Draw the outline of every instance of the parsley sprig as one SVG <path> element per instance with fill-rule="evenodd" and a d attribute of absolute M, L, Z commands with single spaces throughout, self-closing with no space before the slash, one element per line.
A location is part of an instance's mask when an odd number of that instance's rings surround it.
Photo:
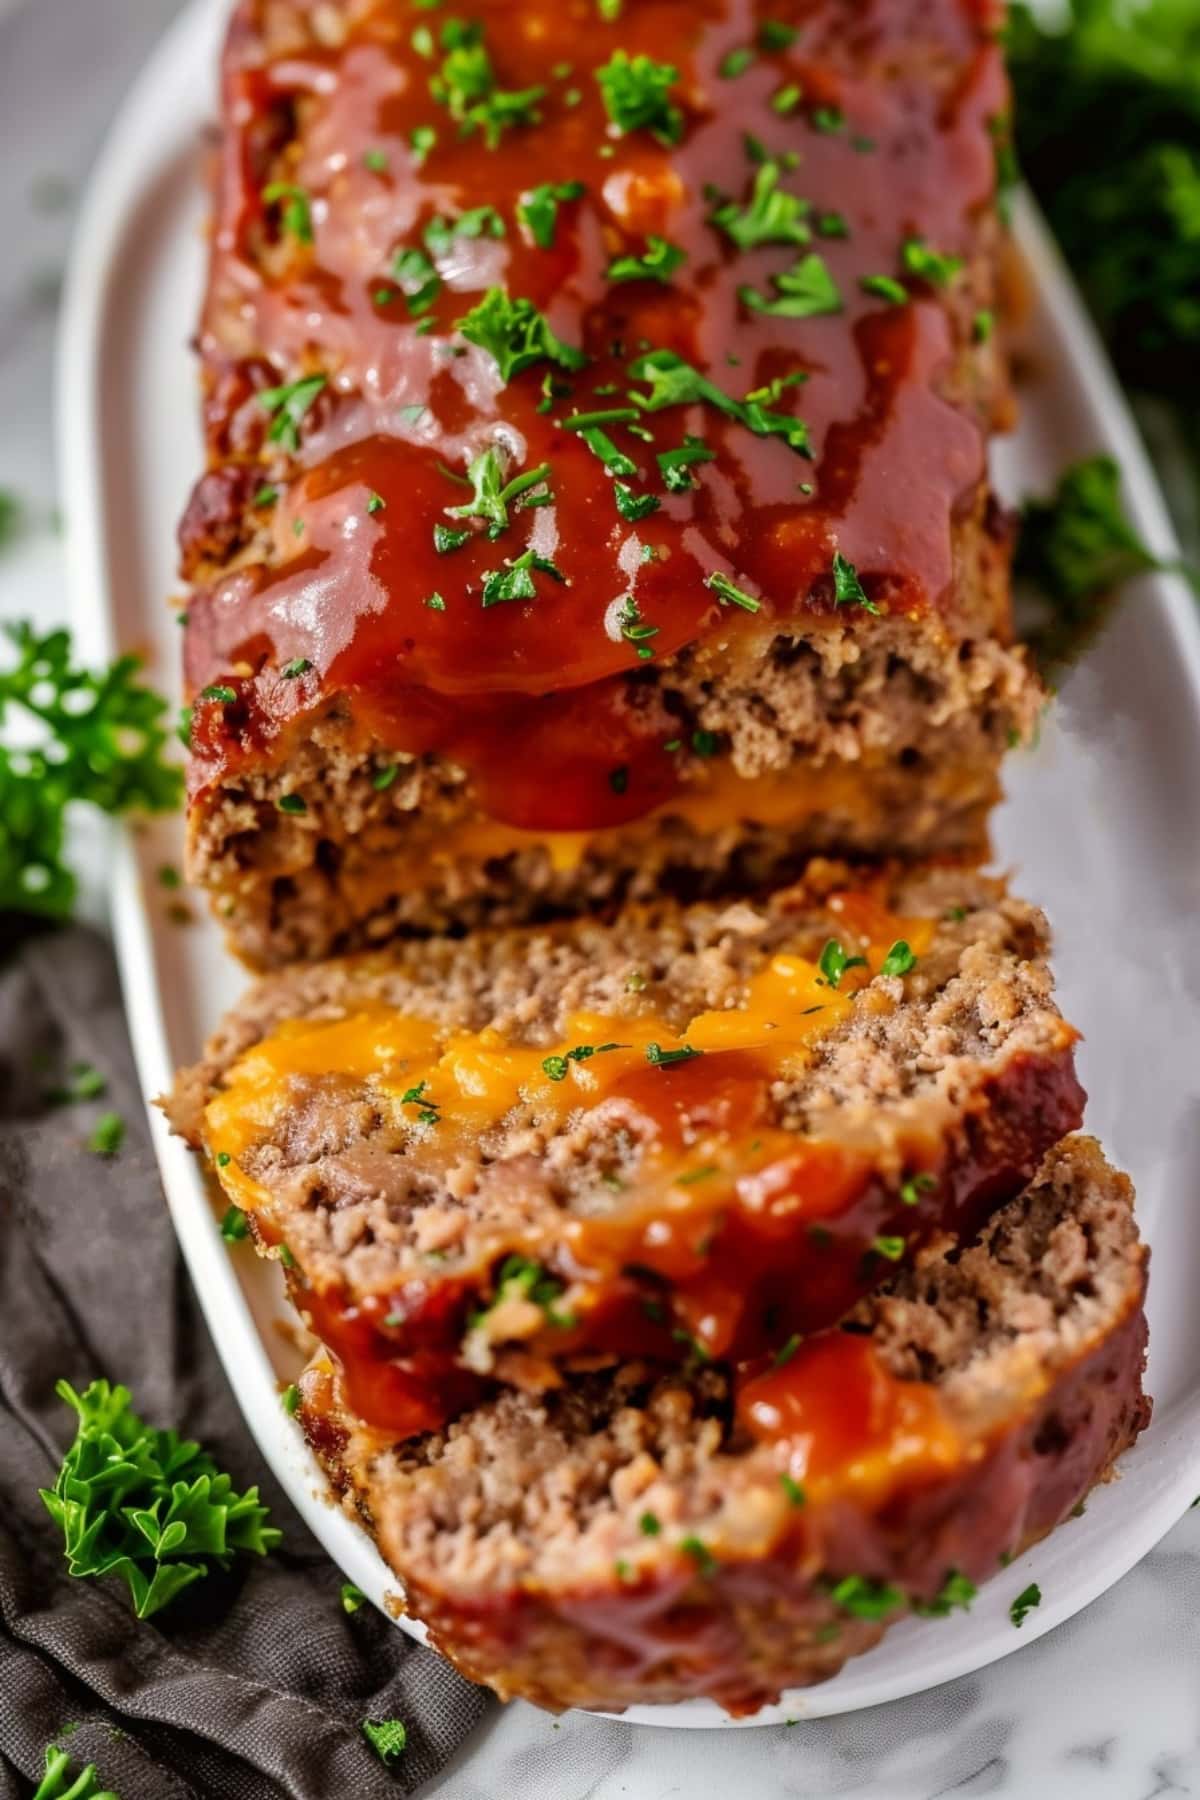
<path fill-rule="evenodd" d="M 95 1766 L 90 1764 L 76 1774 L 71 1769 L 68 1753 L 55 1744 L 45 1749 L 45 1770 L 41 1781 L 31 1800 L 120 1800 L 119 1796 L 109 1789 L 102 1790 Z"/>
<path fill-rule="evenodd" d="M 629 368 L 633 380 L 649 384 L 647 393 L 631 392 L 631 401 L 645 412 L 655 412 L 676 406 L 700 403 L 708 404 L 760 436 L 779 436 L 798 454 L 811 457 L 808 429 L 803 420 L 791 415 L 770 410 L 757 399 L 738 400 L 726 393 L 678 354 L 668 349 L 654 349 L 639 357 Z"/>
<path fill-rule="evenodd" d="M 439 71 L 430 78 L 430 91 L 458 123 L 463 137 L 482 131 L 488 149 L 497 149 L 505 130 L 534 123 L 541 117 L 537 104 L 546 96 L 545 85 L 535 85 L 519 91 L 501 90 L 484 39 L 483 27 L 479 22 L 448 19 L 442 27 L 440 42 L 444 55 Z"/>
<path fill-rule="evenodd" d="M 63 1380 L 55 1390 L 78 1414 L 77 1432 L 52 1489 L 40 1491 L 44 1503 L 62 1532 L 69 1573 L 82 1578 L 118 1574 L 128 1585 L 138 1619 L 152 1616 L 215 1566 L 228 1567 L 236 1551 L 266 1554 L 281 1541 L 282 1533 L 270 1524 L 255 1486 L 238 1495 L 230 1479 L 194 1441 L 181 1439 L 175 1431 L 149 1428 L 132 1409 L 129 1390 L 97 1379 L 80 1395 Z"/>
<path fill-rule="evenodd" d="M 546 463 L 517 475 L 505 483 L 505 462 L 503 452 L 495 445 L 488 445 L 469 465 L 468 474 L 473 490 L 471 501 L 444 509 L 449 516 L 463 519 L 477 517 L 486 521 L 486 536 L 493 540 L 510 526 L 509 507 L 537 507 L 549 503 L 552 498 L 548 484 L 550 465 Z"/>
<path fill-rule="evenodd" d="M 62 629 L 39 637 L 27 622 L 4 628 L 16 661 L 0 672 L 0 911 L 31 912 L 50 917 L 69 916 L 77 887 L 63 856 L 67 809 L 78 801 L 114 816 L 135 810 L 169 811 L 180 803 L 181 773 L 163 759 L 169 733 L 164 724 L 165 701 L 136 680 L 140 663 L 132 655 L 121 658 L 97 674 L 74 666 L 69 633 Z"/>
<path fill-rule="evenodd" d="M 669 89 L 679 80 L 679 71 L 672 65 L 658 62 L 643 53 L 632 57 L 623 49 L 617 49 L 607 64 L 595 71 L 608 116 L 622 134 L 641 129 L 648 130 L 664 147 L 678 143 L 683 135 L 684 119 L 682 111 L 669 97 Z"/>
<path fill-rule="evenodd" d="M 544 315 L 525 297 L 512 298 L 501 288 L 491 288 L 474 308 L 457 322 L 457 328 L 468 340 L 488 352 L 494 359 L 505 383 L 524 370 L 544 360 L 570 370 L 579 370 L 589 360 L 583 351 L 560 340 L 551 329 Z"/>

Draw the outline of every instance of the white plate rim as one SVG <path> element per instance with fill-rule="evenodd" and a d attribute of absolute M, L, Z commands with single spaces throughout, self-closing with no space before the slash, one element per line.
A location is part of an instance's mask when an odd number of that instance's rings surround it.
<path fill-rule="evenodd" d="M 147 181 L 147 155 L 162 120 L 162 95 L 179 71 L 212 54 L 228 0 L 193 0 L 162 38 L 131 89 L 96 161 L 79 216 L 65 283 L 60 325 L 56 418 L 68 585 L 77 641 L 84 656 L 105 661 L 117 653 L 100 460 L 102 425 L 98 360 L 117 248 Z M 253 1438 L 290 1501 L 334 1561 L 380 1608 L 399 1585 L 364 1532 L 337 1507 L 298 1431 L 279 1406 L 276 1377 L 215 1222 L 207 1185 L 196 1160 L 149 1105 L 151 1135 L 172 1220 L 213 1340 Z M 1113 1556 L 1043 1602 L 1021 1632 L 947 1643 L 941 1655 L 913 1660 L 919 1667 L 871 1680 L 869 1657 L 849 1666 L 855 1680 L 839 1677 L 819 1688 L 791 1694 L 750 1719 L 732 1720 L 710 1701 L 632 1707 L 620 1716 L 626 1722 L 674 1727 L 744 1729 L 788 1719 L 830 1716 L 904 1697 L 985 1667 L 1040 1637 L 1088 1605 L 1138 1562 L 1176 1522 L 1200 1485 L 1200 1445 L 1174 1436 L 1170 1445 L 1145 1440 L 1133 1456 L 1173 1456 L 1173 1468 L 1159 1472 L 1152 1498 Z M 1053 242 L 1027 196 L 1019 196 L 1015 231 L 1056 337 L 1078 367 L 1098 439 L 1121 464 L 1128 515 L 1163 561 L 1178 560 L 1179 551 L 1157 480 L 1105 352 Z M 151 932 L 132 830 L 114 833 L 111 899 L 113 933 L 138 1071 L 146 1101 L 169 1086 L 174 1071 L 155 979 Z M 1148 578 L 1195 696 L 1200 694 L 1200 623 L 1183 580 L 1158 575 Z M 402 1628 L 423 1640 L 423 1627 L 402 1618 Z"/>

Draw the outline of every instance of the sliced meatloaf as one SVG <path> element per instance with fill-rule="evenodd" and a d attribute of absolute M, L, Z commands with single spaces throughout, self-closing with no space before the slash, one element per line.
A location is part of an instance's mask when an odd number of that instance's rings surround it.
<path fill-rule="evenodd" d="M 674 1363 L 783 1353 L 793 1336 L 834 1322 L 857 1297 L 946 1233 L 968 1235 L 1031 1176 L 1045 1151 L 1082 1118 L 1071 1030 L 1054 1006 L 1042 915 L 978 873 L 951 868 L 863 870 L 818 863 L 805 882 L 757 904 L 648 907 L 617 919 L 409 946 L 271 977 L 253 988 L 167 1103 L 174 1126 L 206 1151 L 230 1200 L 247 1211 L 258 1244 L 285 1261 L 296 1302 L 344 1366 L 352 1406 L 395 1435 L 437 1427 L 497 1380 L 540 1390 L 572 1370 L 639 1354 Z"/>
<path fill-rule="evenodd" d="M 995 331 L 996 167 L 1008 96 L 988 0 L 796 0 L 782 20 L 770 0 L 639 0 L 608 21 L 591 0 L 477 0 L 469 17 L 414 20 L 391 0 L 240 0 L 226 50 L 211 275 L 200 335 L 208 461 L 181 526 L 191 727 L 190 872 L 213 892 L 236 950 L 262 966 L 359 947 L 395 933 L 538 918 L 607 901 L 770 878 L 813 851 L 912 853 L 979 845 L 1005 745 L 1029 732 L 1041 693 L 1010 638 L 1007 529 L 986 484 L 986 437 L 1008 404 Z"/>
<path fill-rule="evenodd" d="M 468 1677 L 551 1708 L 604 1708 L 709 1695 L 733 1713 L 751 1712 L 786 1689 L 825 1680 L 908 1612 L 943 1614 L 1069 1514 L 1147 1423 L 1150 1404 L 1143 1396 L 1145 1251 L 1136 1234 L 1129 1181 L 1109 1169 L 1092 1140 L 1072 1139 L 1051 1154 L 1031 1186 L 1000 1212 L 975 1247 L 903 1272 L 839 1329 L 808 1340 L 783 1365 L 734 1378 L 714 1371 L 656 1377 L 644 1364 L 625 1365 L 616 1377 L 582 1377 L 541 1398 L 508 1390 L 436 1436 L 394 1446 L 341 1411 L 336 1371 L 319 1358 L 302 1381 L 302 1418 L 315 1449 L 403 1584 L 405 1610 L 428 1625 L 433 1641 Z"/>

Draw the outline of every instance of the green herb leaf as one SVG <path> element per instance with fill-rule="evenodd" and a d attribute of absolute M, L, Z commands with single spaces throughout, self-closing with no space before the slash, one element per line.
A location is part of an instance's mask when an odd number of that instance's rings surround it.
<path fill-rule="evenodd" d="M 456 241 L 461 238 L 475 240 L 484 237 L 500 239 L 506 236 L 505 222 L 501 214 L 491 204 L 484 204 L 463 212 L 451 220 L 438 215 L 429 223 L 423 234 L 425 246 L 431 256 L 447 256 L 453 252 Z"/>
<path fill-rule="evenodd" d="M 651 279 L 668 286 L 672 273 L 687 260 L 686 252 L 661 237 L 652 234 L 647 237 L 647 249 L 642 256 L 624 255 L 611 262 L 606 271 L 606 279 L 614 284 L 632 280 Z"/>
<path fill-rule="evenodd" d="M 680 141 L 684 128 L 683 111 L 668 98 L 669 89 L 679 80 L 679 72 L 673 65 L 657 62 L 643 53 L 631 58 L 625 50 L 617 49 L 607 64 L 595 71 L 608 116 L 622 133 L 643 129 L 648 130 L 663 145 L 672 145 Z"/>
<path fill-rule="evenodd" d="M 753 613 L 760 612 L 762 605 L 761 600 L 749 594 L 735 585 L 728 577 L 719 572 L 712 572 L 705 578 L 705 585 L 717 593 L 723 603 L 732 604 L 745 611 Z"/>
<path fill-rule="evenodd" d="M 881 965 L 880 973 L 886 976 L 904 976 L 914 968 L 918 960 L 905 940 L 898 940 L 892 944 Z"/>
<path fill-rule="evenodd" d="M 531 549 L 527 549 L 524 553 L 508 563 L 505 569 L 486 572 L 483 577 L 482 606 L 488 608 L 501 602 L 530 600 L 537 598 L 537 590 L 534 580 L 534 570 L 548 575 L 558 582 L 563 584 L 564 578 L 553 562 L 539 556 Z"/>
<path fill-rule="evenodd" d="M 909 297 L 908 292 L 902 283 L 887 275 L 868 275 L 860 278 L 859 286 L 864 293 L 884 300 L 891 304 L 905 304 Z"/>
<path fill-rule="evenodd" d="M 904 242 L 902 249 L 902 263 L 906 272 L 939 287 L 948 286 L 964 266 L 963 258 L 939 253 L 930 247 L 921 238 L 911 237 Z"/>
<path fill-rule="evenodd" d="M 517 218 L 528 230 L 535 244 L 540 248 L 549 250 L 554 247 L 559 204 L 581 198 L 587 189 L 580 180 L 560 183 L 542 183 L 523 194 L 516 204 Z"/>
<path fill-rule="evenodd" d="M 1010 1618 L 1015 1628 L 1020 1628 L 1028 1614 L 1041 1603 L 1042 1595 L 1039 1585 L 1035 1582 L 1030 1584 L 1015 1598 L 1010 1607 Z"/>
<path fill-rule="evenodd" d="M 363 1722 L 361 1729 L 367 1741 L 383 1763 L 390 1767 L 399 1762 L 407 1744 L 407 1729 L 399 1719 L 386 1720 L 368 1720 Z"/>
<path fill-rule="evenodd" d="M 343 1611 L 348 1615 L 352 1615 L 358 1612 L 366 1602 L 366 1595 L 355 1583 L 347 1582 L 342 1584 L 340 1591 L 340 1600 Z"/>
<path fill-rule="evenodd" d="M 928 1602 L 911 1601 L 911 1609 L 916 1615 L 927 1617 L 946 1617 L 955 1609 L 968 1610 L 978 1591 L 976 1585 L 956 1570 L 950 1570 L 947 1575 L 940 1590 L 933 1600 Z"/>
<path fill-rule="evenodd" d="M 913 1206 L 919 1205 L 922 1194 L 934 1192 L 938 1185 L 937 1177 L 929 1172 L 921 1172 L 905 1180 L 900 1187 L 900 1196 L 902 1204 Z"/>
<path fill-rule="evenodd" d="M 257 398 L 259 405 L 273 417 L 268 433 L 269 441 L 279 443 L 286 452 L 293 454 L 299 451 L 300 426 L 319 395 L 327 385 L 327 376 L 318 373 L 290 383 L 259 391 Z"/>
<path fill-rule="evenodd" d="M 457 329 L 471 342 L 486 350 L 495 360 L 503 381 L 507 382 L 517 374 L 541 361 L 548 361 L 576 371 L 589 361 L 582 351 L 559 340 L 542 314 L 525 298 L 511 299 L 501 288 L 491 288 L 478 305 L 457 322 Z"/>
<path fill-rule="evenodd" d="M 739 286 L 739 297 L 750 310 L 768 316 L 802 318 L 840 313 L 842 309 L 842 298 L 823 258 L 815 252 L 797 260 L 791 269 L 774 274 L 771 279 L 778 292 L 775 298 L 766 299 L 750 286 Z"/>
<path fill-rule="evenodd" d="M 671 492 L 683 492 L 694 487 L 695 483 L 690 472 L 694 465 L 715 460 L 715 452 L 706 446 L 701 439 L 689 435 L 679 448 L 657 453 L 656 459 L 666 488 Z"/>
<path fill-rule="evenodd" d="M 905 1605 L 905 1595 L 892 1585 L 857 1575 L 851 1575 L 839 1582 L 832 1590 L 832 1597 L 836 1604 L 853 1616 L 877 1621 Z"/>
<path fill-rule="evenodd" d="M 619 515 L 628 522 L 637 522 L 660 509 L 661 503 L 657 496 L 646 494 L 638 495 L 624 482 L 617 480 L 614 484 L 614 498 Z"/>
<path fill-rule="evenodd" d="M 654 1067 L 668 1067 L 692 1060 L 702 1055 L 703 1050 L 687 1045 L 671 1050 L 664 1051 L 657 1042 L 651 1042 L 646 1045 L 645 1055 L 646 1061 Z"/>
<path fill-rule="evenodd" d="M 803 1488 L 788 1472 L 780 1472 L 780 1482 L 784 1492 L 790 1503 L 795 1508 L 802 1508 L 806 1502 L 806 1496 Z"/>
<path fill-rule="evenodd" d="M 689 1534 L 680 1540 L 679 1548 L 696 1566 L 700 1573 L 707 1576 L 713 1574 L 717 1568 L 717 1560 L 708 1547 L 699 1537 Z"/>
<path fill-rule="evenodd" d="M 735 79 L 745 72 L 755 61 L 754 51 L 747 47 L 733 49 L 727 53 L 718 66 L 718 73 L 722 79 Z"/>
<path fill-rule="evenodd" d="M 484 43 L 483 26 L 476 21 L 450 20 L 443 27 L 440 40 L 444 56 L 439 72 L 430 78 L 430 91 L 459 124 L 461 137 L 482 131 L 488 149 L 497 148 L 506 130 L 535 123 L 542 117 L 537 106 L 547 92 L 543 84 L 514 92 L 499 89 L 491 59 Z"/>
<path fill-rule="evenodd" d="M 236 1551 L 265 1554 L 279 1544 L 282 1534 L 267 1523 L 268 1514 L 253 1486 L 241 1495 L 197 1443 L 181 1439 L 175 1431 L 150 1428 L 133 1412 L 129 1390 L 96 1380 L 80 1396 L 64 1381 L 55 1389 L 78 1415 L 77 1433 L 52 1489 L 41 1491 L 43 1502 L 62 1532 L 69 1573 L 83 1577 L 118 1575 L 128 1586 L 138 1618 L 150 1617 L 215 1566 L 228 1567 Z"/>
<path fill-rule="evenodd" d="M 645 412 L 654 412 L 675 406 L 701 402 L 713 406 L 760 436 L 780 436 L 798 454 L 812 456 L 807 427 L 801 419 L 767 410 L 756 400 L 739 401 L 728 395 L 672 350 L 658 349 L 640 356 L 630 367 L 632 378 L 649 383 L 649 393 L 631 392 L 631 400 Z"/>
<path fill-rule="evenodd" d="M 876 1236 L 872 1241 L 871 1249 L 878 1255 L 889 1261 L 898 1262 L 903 1257 L 907 1241 L 901 1236 L 892 1236 Z"/>
<path fill-rule="evenodd" d="M 839 552 L 834 553 L 832 566 L 835 606 L 856 605 L 873 614 L 879 615 L 880 609 L 868 596 L 861 582 L 856 567 Z"/>
<path fill-rule="evenodd" d="M 281 221 L 285 232 L 301 244 L 311 245 L 313 241 L 310 200 L 308 194 L 303 188 L 283 182 L 269 184 L 263 191 L 263 199 L 267 204 L 281 204 Z"/>
<path fill-rule="evenodd" d="M 435 303 L 441 288 L 441 278 L 435 266 L 423 249 L 411 245 L 397 252 L 392 262 L 392 274 L 405 299 L 410 316 L 418 317 L 428 312 Z"/>
<path fill-rule="evenodd" d="M 830 987 L 836 990 L 844 973 L 849 969 L 856 967 L 868 967 L 867 959 L 862 956 L 848 956 L 840 942 L 834 938 L 830 938 L 823 947 L 819 960 L 819 965 L 823 978 Z"/>
<path fill-rule="evenodd" d="M 244 1209 L 232 1204 L 224 1214 L 220 1227 L 220 1233 L 224 1241 L 231 1244 L 245 1241 L 249 1236 L 249 1221 Z"/>
<path fill-rule="evenodd" d="M 748 249 L 767 244 L 808 245 L 812 233 L 805 220 L 810 210 L 809 202 L 782 189 L 778 185 L 783 171 L 779 160 L 769 159 L 760 164 L 754 177 L 749 200 L 744 206 L 734 201 L 724 201 L 710 216 L 710 222 L 724 232 L 739 249 Z"/>
<path fill-rule="evenodd" d="M 472 500 L 461 505 L 444 508 L 448 515 L 455 518 L 478 517 L 486 521 L 486 536 L 493 541 L 510 526 L 509 508 L 543 503 L 551 498 L 548 483 L 550 464 L 544 463 L 505 482 L 506 467 L 504 450 L 493 444 L 484 449 L 469 465 L 468 474 L 473 490 Z"/>
<path fill-rule="evenodd" d="M 45 1749 L 45 1770 L 41 1781 L 33 1796 L 33 1800 L 121 1800 L 113 1791 L 101 1788 L 95 1765 L 89 1764 L 76 1774 L 71 1767 L 68 1753 L 52 1744 Z"/>

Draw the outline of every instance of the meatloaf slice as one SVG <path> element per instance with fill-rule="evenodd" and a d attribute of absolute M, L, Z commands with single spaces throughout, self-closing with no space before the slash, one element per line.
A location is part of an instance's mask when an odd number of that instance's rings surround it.
<path fill-rule="evenodd" d="M 1030 1177 L 1047 1148 L 1080 1122 L 1083 1096 L 1072 1070 L 1073 1031 L 1054 1007 L 1042 916 L 978 873 L 952 868 L 858 870 L 827 863 L 760 905 L 655 907 L 600 922 L 426 944 L 286 973 L 260 983 L 223 1026 L 201 1066 L 181 1076 L 168 1108 L 176 1127 L 206 1151 L 229 1198 L 246 1211 L 259 1246 L 284 1259 L 296 1302 L 344 1365 L 352 1405 L 395 1435 L 438 1427 L 495 1379 L 537 1389 L 560 1382 L 565 1370 L 639 1354 L 670 1362 L 781 1353 L 794 1335 L 831 1324 L 866 1290 L 943 1233 L 968 1234 Z"/>
<path fill-rule="evenodd" d="M 1030 732 L 1041 691 L 1011 639 L 1007 524 L 988 494 L 986 439 L 1009 410 L 996 306 L 996 168 L 1008 98 L 990 0 L 797 0 L 782 23 L 771 0 L 641 0 L 610 22 L 593 5 L 475 0 L 470 16 L 413 25 L 390 0 L 240 0 L 227 44 L 210 281 L 200 332 L 208 461 L 181 526 L 191 727 L 189 870 L 214 896 L 238 953 L 264 967 L 361 947 L 397 933 L 534 919 L 671 889 L 692 896 L 788 869 L 812 852 L 916 855 L 980 845 L 1004 749 Z"/>
<path fill-rule="evenodd" d="M 1051 1153 L 1032 1185 L 998 1214 L 976 1246 L 903 1272 L 838 1329 L 806 1341 L 784 1365 L 753 1374 L 658 1375 L 636 1363 L 609 1377 L 584 1376 L 541 1398 L 507 1390 L 439 1435 L 395 1446 L 341 1411 L 335 1370 L 319 1358 L 302 1380 L 302 1419 L 317 1453 L 403 1584 L 405 1610 L 428 1626 L 433 1643 L 471 1678 L 548 1707 L 613 1708 L 708 1695 L 733 1713 L 750 1713 L 785 1689 L 825 1680 L 908 1612 L 939 1614 L 970 1602 L 974 1586 L 1066 1517 L 1146 1425 L 1151 1404 L 1143 1396 L 1145 1250 L 1136 1236 L 1130 1183 L 1108 1167 L 1094 1141 L 1073 1138 Z"/>

